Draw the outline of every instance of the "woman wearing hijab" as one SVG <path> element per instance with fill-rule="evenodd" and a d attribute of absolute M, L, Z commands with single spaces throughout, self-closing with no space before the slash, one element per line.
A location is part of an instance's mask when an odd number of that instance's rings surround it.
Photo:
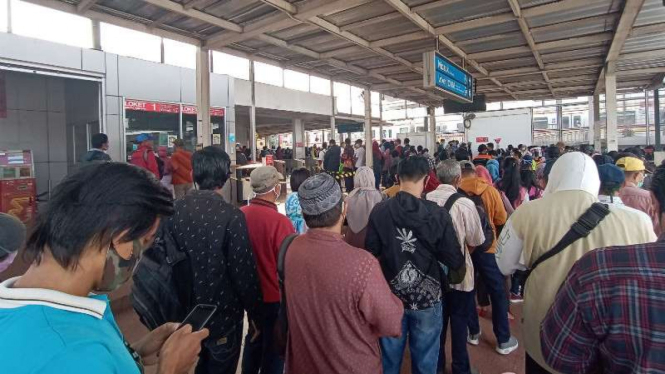
<path fill-rule="evenodd" d="M 487 168 L 481 165 L 476 165 L 475 171 L 477 176 L 485 180 L 488 184 L 493 185 L 493 180 Z"/>
<path fill-rule="evenodd" d="M 378 191 L 380 188 L 381 176 L 383 164 L 384 162 L 383 158 L 383 154 L 380 149 L 377 141 L 372 142 L 373 160 L 373 170 L 375 181 L 375 187 Z"/>
<path fill-rule="evenodd" d="M 354 178 L 354 184 L 355 188 L 348 196 L 346 200 L 347 212 L 346 220 L 347 224 L 345 235 L 345 241 L 352 246 L 359 248 L 365 248 L 365 240 L 368 222 L 370 214 L 375 205 L 382 201 L 382 195 L 375 187 L 375 179 L 373 171 L 371 168 L 365 166 L 358 169 Z"/>

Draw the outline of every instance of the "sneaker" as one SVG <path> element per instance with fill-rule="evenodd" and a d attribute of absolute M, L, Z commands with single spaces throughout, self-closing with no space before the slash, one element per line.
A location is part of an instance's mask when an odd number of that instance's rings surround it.
<path fill-rule="evenodd" d="M 481 335 L 481 332 L 480 332 L 476 334 L 471 334 L 469 333 L 467 337 L 467 343 L 472 345 L 477 346 L 479 345 L 479 339 Z"/>
<path fill-rule="evenodd" d="M 499 354 L 503 355 L 507 355 L 511 353 L 517 349 L 519 345 L 517 340 L 515 337 L 511 336 L 508 341 L 504 343 L 500 343 L 496 348 L 496 350 Z"/>
<path fill-rule="evenodd" d="M 510 296 L 510 303 L 514 304 L 517 303 L 521 303 L 523 302 L 523 298 L 522 296 L 517 294 L 511 293 Z"/>

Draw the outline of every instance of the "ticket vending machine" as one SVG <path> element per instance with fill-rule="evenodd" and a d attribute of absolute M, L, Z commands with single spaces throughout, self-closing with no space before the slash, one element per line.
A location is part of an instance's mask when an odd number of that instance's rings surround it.
<path fill-rule="evenodd" d="M 36 194 L 36 183 L 34 169 L 34 163 L 32 151 L 28 150 L 22 150 L 4 151 L 0 150 L 0 212 L 6 213 L 15 216 L 23 222 L 27 224 L 31 223 L 35 216 L 37 211 Z"/>

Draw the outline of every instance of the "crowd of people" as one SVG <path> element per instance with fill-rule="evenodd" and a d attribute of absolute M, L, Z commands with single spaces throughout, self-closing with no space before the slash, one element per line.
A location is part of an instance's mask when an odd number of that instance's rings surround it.
<path fill-rule="evenodd" d="M 8 373 L 142 373 L 144 365 L 158 364 L 158 373 L 186 373 L 196 364 L 196 373 L 235 373 L 240 364 L 243 374 L 267 373 L 399 373 L 408 343 L 413 374 L 445 373 L 449 363 L 453 374 L 477 373 L 467 350 L 479 344 L 482 333 L 478 318 L 490 313 L 496 354 L 509 356 L 522 344 L 526 350 L 525 373 L 665 373 L 665 291 L 665 249 L 659 236 L 665 228 L 665 166 L 654 167 L 648 150 L 637 147 L 620 152 L 599 153 L 588 147 L 578 150 L 560 143 L 546 147 L 478 145 L 475 153 L 467 143 L 439 141 L 433 151 L 405 140 L 372 142 L 372 165 L 366 165 L 364 142 L 347 139 L 340 147 L 333 139 L 310 155 L 320 160 L 324 172 L 312 175 L 308 169 L 295 169 L 289 177 L 289 192 L 282 215 L 276 202 L 286 192 L 285 177 L 272 166 L 257 167 L 249 177 L 254 197 L 239 209 L 224 200 L 221 191 L 231 175 L 231 157 L 218 147 L 208 147 L 190 154 L 178 140 L 172 157 L 155 157 L 150 136 L 138 136 L 139 145 L 129 164 L 109 162 L 104 152 L 109 140 L 99 136 L 86 160 L 89 164 L 60 183 L 24 241 L 25 229 L 13 218 L 0 215 L 0 271 L 5 269 L 21 246 L 32 267 L 23 275 L 0 283 L 0 347 Z M 139 342 L 127 343 L 114 320 L 107 297 L 96 293 L 113 291 L 131 278 L 143 255 L 154 257 L 165 246 L 185 255 L 189 272 L 174 274 L 173 284 L 189 284 L 181 315 L 201 303 L 218 308 L 205 327 L 197 331 L 176 321 L 153 319 L 158 326 Z M 522 303 L 522 342 L 511 333 L 511 304 Z M 155 160 L 164 158 L 163 173 Z M 245 313 L 249 325 L 243 338 Z"/>

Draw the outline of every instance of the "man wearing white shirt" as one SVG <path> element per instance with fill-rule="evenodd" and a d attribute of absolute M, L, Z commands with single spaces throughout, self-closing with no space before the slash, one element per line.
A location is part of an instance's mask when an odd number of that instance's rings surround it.
<path fill-rule="evenodd" d="M 365 148 L 363 147 L 362 140 L 358 139 L 359 140 L 356 140 L 354 148 L 355 148 L 354 155 L 354 156 L 356 160 L 355 164 L 355 168 L 357 169 L 363 166 L 365 166 L 365 159 L 366 157 L 365 152 Z"/>

